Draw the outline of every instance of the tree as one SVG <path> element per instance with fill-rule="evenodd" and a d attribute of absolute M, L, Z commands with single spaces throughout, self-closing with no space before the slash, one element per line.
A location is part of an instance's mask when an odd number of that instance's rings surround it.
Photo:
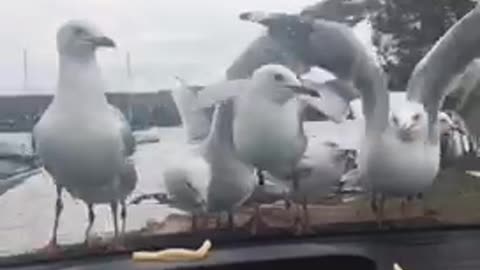
<path fill-rule="evenodd" d="M 382 65 L 389 77 L 389 88 L 392 90 L 404 90 L 414 67 L 431 48 L 434 44 L 451 26 L 468 12 L 476 5 L 476 1 L 470 0 L 387 0 L 374 12 L 372 12 L 370 19 L 374 31 L 373 42 L 377 49 L 377 54 Z"/>

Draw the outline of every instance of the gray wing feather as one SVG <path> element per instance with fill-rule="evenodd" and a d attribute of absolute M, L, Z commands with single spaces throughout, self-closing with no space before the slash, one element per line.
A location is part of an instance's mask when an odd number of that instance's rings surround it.
<path fill-rule="evenodd" d="M 136 141 L 132 131 L 129 123 L 120 110 L 116 107 L 112 105 L 109 105 L 110 108 L 115 115 L 118 119 L 120 124 L 120 130 L 124 144 L 125 150 L 125 155 L 128 156 L 132 156 L 136 149 Z"/>
<path fill-rule="evenodd" d="M 320 111 L 334 121 L 339 122 L 345 120 L 350 112 L 350 107 L 349 103 L 360 96 L 358 92 L 349 82 L 337 79 L 330 80 L 323 83 L 319 83 L 304 79 L 303 82 L 307 87 L 317 90 L 321 97 L 320 99 L 315 99 L 316 104 L 310 104 L 311 106 Z"/>
<path fill-rule="evenodd" d="M 243 79 L 250 78 L 254 71 L 265 64 L 279 64 L 284 65 L 298 74 L 305 72 L 305 67 L 301 60 L 282 47 L 279 43 L 274 40 L 268 35 L 262 35 L 251 43 L 236 59 L 226 71 L 226 76 L 228 80 L 237 79 Z"/>
<path fill-rule="evenodd" d="M 368 53 L 366 49 L 356 37 L 352 30 L 344 25 L 338 23 L 321 20 L 315 20 L 314 25 L 314 30 L 310 36 L 310 44 L 312 55 L 310 58 L 313 60 L 312 64 L 328 70 L 335 74 L 337 78 L 347 81 L 352 81 L 355 87 L 361 93 L 362 99 L 362 106 L 366 121 L 366 127 L 369 132 L 381 131 L 386 127 L 389 107 L 387 87 L 385 77 L 382 70 Z"/>

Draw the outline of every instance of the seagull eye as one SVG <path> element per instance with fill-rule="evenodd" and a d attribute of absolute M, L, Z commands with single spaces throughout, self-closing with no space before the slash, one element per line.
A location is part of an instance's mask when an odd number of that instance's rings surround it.
<path fill-rule="evenodd" d="M 415 120 L 415 122 L 420 120 L 421 115 L 420 114 L 415 114 L 412 118 L 414 122 Z"/>
<path fill-rule="evenodd" d="M 325 142 L 325 144 L 326 146 L 334 148 L 334 147 L 338 147 L 338 144 L 334 142 L 329 141 Z"/>
<path fill-rule="evenodd" d="M 188 188 L 193 190 L 194 189 L 193 185 L 189 182 L 185 182 L 185 184 L 187 187 Z"/>
<path fill-rule="evenodd" d="M 394 117 L 393 115 L 392 120 L 395 125 L 398 125 L 399 121 L 397 117 L 395 115 Z"/>
<path fill-rule="evenodd" d="M 276 73 L 274 76 L 274 80 L 278 82 L 283 82 L 285 78 L 284 77 L 282 74 Z"/>
<path fill-rule="evenodd" d="M 75 28 L 74 30 L 74 34 L 77 35 L 81 35 L 85 33 L 85 30 L 81 28 Z"/>

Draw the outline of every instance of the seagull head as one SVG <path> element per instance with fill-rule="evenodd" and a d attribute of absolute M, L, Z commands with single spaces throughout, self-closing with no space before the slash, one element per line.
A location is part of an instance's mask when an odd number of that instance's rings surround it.
<path fill-rule="evenodd" d="M 416 141 L 420 139 L 426 138 L 428 134 L 428 116 L 425 110 L 423 105 L 419 103 L 409 101 L 402 107 L 392 111 L 390 115 L 390 124 L 395 133 L 399 138 L 401 140 L 407 142 L 412 141 Z"/>
<path fill-rule="evenodd" d="M 97 48 L 102 47 L 116 47 L 115 42 L 110 38 L 106 36 L 98 29 L 93 25 L 86 21 L 72 20 L 61 26 L 57 33 L 57 46 L 58 52 L 62 55 L 66 55 L 78 57 L 93 55 Z"/>
<path fill-rule="evenodd" d="M 314 89 L 312 89 L 304 85 L 294 72 L 284 66 L 275 64 L 269 64 L 261 67 L 254 72 L 252 76 L 252 80 L 255 86 L 255 92 L 261 94 L 270 99 L 279 103 L 284 103 L 298 95 L 306 95 L 314 97 L 320 97 L 320 94 Z"/>

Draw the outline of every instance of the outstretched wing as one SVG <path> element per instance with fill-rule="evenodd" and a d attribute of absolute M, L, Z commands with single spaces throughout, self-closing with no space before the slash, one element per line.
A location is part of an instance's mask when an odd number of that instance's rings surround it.
<path fill-rule="evenodd" d="M 444 34 L 422 60 L 418 63 L 413 72 L 407 86 L 407 99 L 422 103 L 429 114 L 430 136 L 432 140 L 438 139 L 436 129 L 438 113 L 446 96 L 448 95 L 452 85 L 460 75 L 464 72 L 466 68 L 475 58 L 480 56 L 480 32 L 478 28 L 480 24 L 480 7 L 478 4 L 477 7 L 470 11 Z"/>

